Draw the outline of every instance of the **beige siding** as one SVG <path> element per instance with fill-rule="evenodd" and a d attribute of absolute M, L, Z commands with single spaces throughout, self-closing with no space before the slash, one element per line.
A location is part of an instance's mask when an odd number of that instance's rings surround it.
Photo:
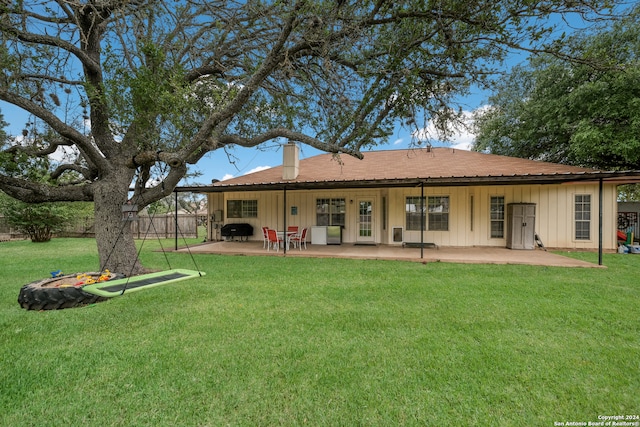
<path fill-rule="evenodd" d="M 467 246 L 506 246 L 506 238 L 490 238 L 490 197 L 495 196 L 504 196 L 506 204 L 523 202 L 536 204 L 536 231 L 546 246 L 552 248 L 598 249 L 598 219 L 599 193 L 597 184 L 533 185 L 458 187 L 424 187 L 424 196 L 450 196 L 449 231 L 425 231 L 424 240 L 442 246 L 462 247 Z M 315 204 L 317 198 L 344 198 L 346 202 L 346 222 L 342 237 L 345 243 L 357 241 L 357 230 L 358 200 L 364 198 L 373 199 L 375 221 L 374 238 L 377 243 L 391 244 L 393 227 L 402 227 L 404 231 L 404 242 L 420 242 L 420 231 L 407 231 L 405 221 L 405 203 L 408 196 L 420 197 L 421 187 L 410 188 L 342 190 L 287 191 L 286 221 L 288 225 L 310 227 L 316 224 Z M 282 229 L 284 225 L 284 191 L 266 191 L 262 192 L 229 192 L 222 196 L 215 194 L 209 195 L 209 209 L 212 214 L 217 208 L 224 211 L 224 223 L 248 222 L 254 227 L 254 240 L 261 240 L 260 226 Z M 615 185 L 604 185 L 603 246 L 604 250 L 614 250 L 616 246 L 615 234 L 617 222 L 616 189 Z M 591 198 L 591 239 L 587 241 L 575 240 L 574 199 L 576 194 L 589 194 Z M 258 200 L 258 218 L 226 218 L 226 200 Z M 295 205 L 298 214 L 292 215 L 291 209 Z M 383 197 L 388 211 L 383 213 Z"/>

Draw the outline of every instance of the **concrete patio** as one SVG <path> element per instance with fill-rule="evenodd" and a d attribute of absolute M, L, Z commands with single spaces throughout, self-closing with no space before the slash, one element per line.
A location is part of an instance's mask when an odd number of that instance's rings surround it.
<path fill-rule="evenodd" d="M 193 253 L 264 256 L 308 257 L 319 258 L 339 258 L 401 260 L 417 262 L 439 262 L 493 264 L 508 264 L 531 265 L 566 267 L 581 267 L 594 268 L 603 267 L 596 264 L 574 259 L 539 249 L 531 250 L 514 250 L 496 247 L 456 248 L 451 247 L 425 248 L 421 259 L 421 248 L 380 245 L 356 245 L 352 244 L 330 245 L 315 245 L 307 244 L 307 249 L 291 248 L 285 252 L 281 249 L 277 252 L 272 249 L 268 251 L 264 249 L 262 242 L 249 241 L 245 242 L 233 241 L 221 241 L 199 244 L 188 249 Z M 178 252 L 187 252 L 185 247 Z"/>

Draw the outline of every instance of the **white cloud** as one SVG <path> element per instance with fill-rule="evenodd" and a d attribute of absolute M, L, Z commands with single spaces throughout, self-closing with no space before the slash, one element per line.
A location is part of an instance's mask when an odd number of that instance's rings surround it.
<path fill-rule="evenodd" d="M 241 176 L 244 175 L 253 173 L 272 168 L 270 167 L 272 166 L 258 166 L 250 170 L 245 173 L 240 174 Z M 222 177 L 221 181 L 224 181 L 230 179 L 235 178 L 235 175 L 231 174 L 226 174 Z"/>
<path fill-rule="evenodd" d="M 398 145 L 402 143 L 403 141 L 403 139 L 401 138 L 397 139 L 393 142 L 393 145 Z"/>
<path fill-rule="evenodd" d="M 245 174 L 248 174 L 258 172 L 264 170 L 269 169 L 272 167 L 270 166 L 259 166 L 250 170 Z"/>
<path fill-rule="evenodd" d="M 475 138 L 475 134 L 471 132 L 474 114 L 484 111 L 491 107 L 484 105 L 473 111 L 463 111 L 463 123 L 455 127 L 450 129 L 451 133 L 449 140 L 450 143 L 453 148 L 464 150 L 470 150 Z M 441 134 L 435 127 L 433 123 L 429 123 L 427 127 L 414 132 L 412 136 L 417 139 L 423 141 L 427 140 L 436 141 L 442 141 L 443 139 Z"/>
<path fill-rule="evenodd" d="M 78 149 L 73 146 L 58 146 L 56 150 L 52 153 L 47 156 L 52 161 L 58 163 L 73 163 L 79 154 Z M 26 147 L 33 143 L 33 139 L 27 136 L 21 134 L 13 138 L 13 144 L 19 146 Z"/>
<path fill-rule="evenodd" d="M 464 129 L 460 129 L 454 134 L 451 141 L 452 143 L 452 147 L 455 148 L 469 151 L 471 148 L 475 139 L 475 135 L 470 130 L 467 125 Z"/>
<path fill-rule="evenodd" d="M 458 142 L 451 146 L 452 148 L 461 150 L 470 151 L 472 147 L 473 143 L 473 137 L 470 142 Z"/>
<path fill-rule="evenodd" d="M 48 156 L 53 161 L 63 163 L 73 163 L 78 156 L 79 152 L 75 147 L 65 146 L 59 146 L 54 153 Z"/>

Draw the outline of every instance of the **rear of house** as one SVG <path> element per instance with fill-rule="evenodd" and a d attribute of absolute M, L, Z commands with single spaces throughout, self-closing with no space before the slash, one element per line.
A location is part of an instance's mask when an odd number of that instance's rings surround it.
<path fill-rule="evenodd" d="M 337 231 L 339 243 L 400 245 L 420 242 L 452 247 L 507 247 L 515 249 L 533 249 L 533 237 L 538 235 L 546 247 L 578 249 L 616 249 L 617 211 L 617 186 L 622 178 L 628 181 L 631 175 L 547 163 L 444 148 L 378 151 L 364 154 L 364 159 L 326 154 L 302 160 L 297 159 L 297 145 L 285 144 L 284 165 L 215 184 L 200 190 L 208 193 L 209 219 L 209 240 L 221 240 L 219 229 L 228 223 L 249 223 L 255 231 L 249 240 L 262 240 L 261 227 L 266 226 L 279 230 L 291 225 L 309 228 L 309 243 L 328 244 L 327 235 Z"/>
<path fill-rule="evenodd" d="M 506 247 L 508 230 L 516 228 L 530 228 L 538 234 L 547 247 L 583 249 L 596 249 L 598 245 L 598 185 L 564 185 L 448 187 L 424 188 L 424 236 L 421 231 L 421 188 L 409 188 L 341 190 L 287 190 L 286 215 L 283 191 L 235 192 L 209 194 L 213 217 L 210 240 L 218 240 L 222 237 L 217 232 L 225 223 L 250 223 L 257 232 L 263 226 L 283 230 L 286 224 L 310 228 L 310 243 L 325 244 L 326 226 L 340 226 L 342 243 L 398 245 L 423 241 L 441 246 L 489 246 Z M 514 224 L 515 218 L 508 215 L 509 204 L 531 203 L 535 208 L 533 222 L 526 225 Z M 605 215 L 603 228 L 610 231 L 603 235 L 604 249 L 616 249 L 614 214 Z M 605 189 L 605 211 L 616 212 L 615 185 Z M 255 233 L 252 239 L 261 240 L 262 236 Z"/>

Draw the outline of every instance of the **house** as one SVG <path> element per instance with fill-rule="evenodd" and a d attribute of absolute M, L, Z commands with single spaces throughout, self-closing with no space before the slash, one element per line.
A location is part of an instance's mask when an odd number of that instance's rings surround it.
<path fill-rule="evenodd" d="M 298 145 L 290 143 L 283 145 L 283 165 L 203 187 L 184 187 L 176 191 L 195 191 L 207 193 L 209 214 L 209 240 L 218 240 L 220 226 L 230 223 L 247 223 L 253 226 L 254 234 L 249 240 L 262 240 L 261 225 L 281 230 L 290 225 L 309 228 L 311 244 L 341 243 L 394 245 L 423 244 L 457 247 L 506 247 L 514 249 L 532 249 L 540 241 L 550 248 L 615 250 L 617 246 L 617 184 L 640 182 L 640 171 L 604 171 L 447 148 L 420 148 L 365 152 L 362 160 L 347 155 L 323 154 L 300 160 Z"/>

